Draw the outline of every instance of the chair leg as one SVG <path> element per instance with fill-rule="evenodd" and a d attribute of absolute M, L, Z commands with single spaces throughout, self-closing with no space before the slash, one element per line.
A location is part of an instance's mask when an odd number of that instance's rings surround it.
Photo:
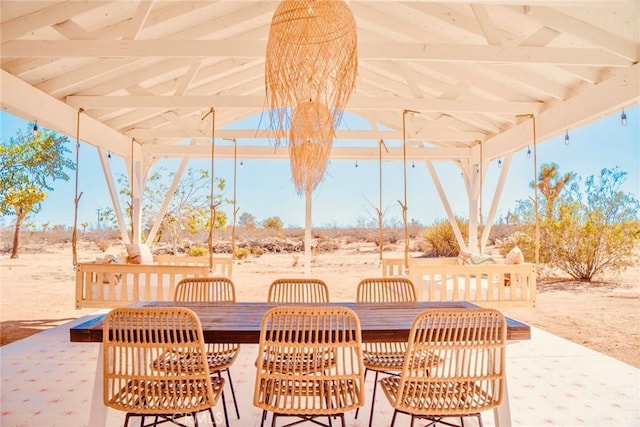
<path fill-rule="evenodd" d="M 231 391 L 234 404 L 237 417 L 237 419 L 240 419 L 240 417 L 238 405 L 234 388 L 233 382 L 231 376 L 230 370 L 228 367 L 226 370 L 228 378 L 229 378 L 229 384 Z"/>
<path fill-rule="evenodd" d="M 229 424 L 229 419 L 227 409 L 225 395 L 223 390 L 220 397 L 222 401 L 223 410 L 225 418 L 225 423 L 226 427 L 230 427 Z M 221 372 L 217 370 L 217 374 L 220 378 L 221 376 Z"/>
<path fill-rule="evenodd" d="M 365 368 L 364 375 L 363 374 L 364 380 L 365 384 L 366 382 L 366 377 L 369 370 L 368 368 Z M 360 407 L 359 406 L 356 410 L 354 419 L 357 419 L 358 417 Z"/>
<path fill-rule="evenodd" d="M 394 427 L 396 418 L 398 411 L 396 410 L 394 410 L 391 422 L 390 427 Z"/>
<path fill-rule="evenodd" d="M 377 386 L 379 371 L 376 370 L 375 373 L 372 396 L 370 413 L 369 422 L 369 427 L 372 427 L 372 424 L 374 412 L 374 407 L 376 394 Z"/>

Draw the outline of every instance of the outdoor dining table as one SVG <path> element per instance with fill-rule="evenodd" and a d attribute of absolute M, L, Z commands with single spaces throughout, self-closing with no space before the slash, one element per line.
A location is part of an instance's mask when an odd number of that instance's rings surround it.
<path fill-rule="evenodd" d="M 191 308 L 200 317 L 205 341 L 212 343 L 258 344 L 259 340 L 262 318 L 269 309 L 282 304 L 254 302 L 220 303 L 202 303 L 155 301 L 134 304 L 139 307 L 170 307 L 179 306 Z M 424 310 L 439 308 L 479 308 L 471 302 L 426 302 L 372 303 L 336 302 L 321 305 L 343 306 L 354 310 L 359 317 L 363 342 L 407 341 L 414 317 Z M 107 408 L 102 401 L 103 391 L 103 352 L 100 344 L 89 423 L 90 426 L 104 426 Z M 104 315 L 98 315 L 70 329 L 70 341 L 75 342 L 84 342 L 103 343 L 103 323 Z M 507 341 L 530 340 L 530 326 L 511 318 L 507 318 Z M 511 426 L 511 421 L 507 386 L 505 378 L 505 397 L 499 407 L 494 409 L 495 425 L 500 427 Z"/>

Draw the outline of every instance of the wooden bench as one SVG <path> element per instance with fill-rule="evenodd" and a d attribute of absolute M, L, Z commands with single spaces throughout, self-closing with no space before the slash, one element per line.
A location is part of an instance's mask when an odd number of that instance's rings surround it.
<path fill-rule="evenodd" d="M 514 264 L 497 263 L 493 264 L 469 265 L 459 265 L 456 258 L 409 258 L 409 270 L 405 272 L 404 259 L 392 258 L 383 259 L 383 276 L 405 276 L 410 278 L 416 286 L 418 300 L 435 301 L 469 301 L 486 307 L 527 306 L 534 307 L 536 300 L 536 273 L 535 264 L 530 263 Z"/>
<path fill-rule="evenodd" d="M 208 257 L 154 256 L 154 264 L 137 264 L 115 263 L 110 264 L 98 263 L 77 263 L 76 268 L 76 308 L 111 308 L 124 306 L 143 301 L 173 301 L 175 286 L 179 280 L 185 277 L 207 277 L 210 273 Z M 230 277 L 232 269 L 232 257 L 215 257 L 211 271 L 211 275 Z"/>
<path fill-rule="evenodd" d="M 154 255 L 153 257 L 155 265 L 173 265 L 186 266 L 190 265 L 203 266 L 209 266 L 209 256 L 187 256 L 165 255 Z M 218 256 L 212 258 L 212 268 L 210 273 L 215 276 L 220 276 L 231 277 L 232 273 L 233 261 L 231 256 Z"/>

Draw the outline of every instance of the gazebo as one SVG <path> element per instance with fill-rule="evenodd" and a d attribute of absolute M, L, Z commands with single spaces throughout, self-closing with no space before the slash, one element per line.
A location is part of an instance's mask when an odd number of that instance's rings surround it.
<path fill-rule="evenodd" d="M 461 169 L 468 195 L 469 242 L 463 242 L 450 208 L 446 210 L 462 247 L 477 249 L 484 247 L 514 152 L 581 125 L 636 104 L 640 99 L 640 48 L 638 0 L 487 0 L 471 3 L 460 0 L 381 1 L 347 0 L 356 22 L 358 67 L 355 88 L 345 110 L 367 120 L 368 128 L 336 131 L 330 159 L 378 160 L 380 141 L 403 141 L 385 152 L 385 160 L 411 162 L 428 168 L 444 207 L 448 206 L 446 184 L 440 181 L 434 163 L 453 162 Z M 221 0 L 205 1 L 2 2 L 1 103 L 3 110 L 97 147 L 122 231 L 126 229 L 123 213 L 117 202 L 114 180 L 106 160 L 108 154 L 123 157 L 131 167 L 135 231 L 139 228 L 141 196 L 150 167 L 160 158 L 209 158 L 214 137 L 256 142 L 235 148 L 229 145 L 216 147 L 215 158 L 280 159 L 290 156 L 286 144 L 275 146 L 269 142 L 282 136 L 264 125 L 239 129 L 234 124 L 265 111 L 265 57 L 270 25 L 278 1 Z M 482 180 L 489 164 L 500 159 L 503 165 L 482 236 L 477 230 Z"/>

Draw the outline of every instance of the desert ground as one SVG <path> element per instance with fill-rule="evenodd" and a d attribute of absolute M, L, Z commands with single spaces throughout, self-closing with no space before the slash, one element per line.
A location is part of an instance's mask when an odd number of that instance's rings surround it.
<path fill-rule="evenodd" d="M 619 274 L 608 277 L 597 283 L 582 283 L 560 278 L 539 277 L 538 282 L 538 295 L 536 308 L 509 308 L 501 310 L 507 315 L 611 356 L 640 369 L 640 264 Z M 1 345 L 7 344 L 94 311 L 90 309 L 76 310 L 74 306 L 75 276 L 70 243 L 42 244 L 25 245 L 17 259 L 10 259 L 8 253 L 0 254 Z M 361 278 L 379 276 L 382 271 L 377 247 L 370 243 L 344 243 L 337 250 L 322 252 L 313 256 L 311 262 L 311 275 L 327 281 L 332 301 L 354 301 L 356 284 Z M 304 253 L 266 253 L 234 262 L 233 278 L 237 291 L 237 299 L 241 301 L 253 301 L 266 300 L 268 284 L 277 277 L 296 277 L 305 275 Z M 113 246 L 102 252 L 93 244 L 81 242 L 78 246 L 78 262 L 92 262 L 108 253 L 119 255 L 125 251 L 123 247 Z M 402 246 L 385 249 L 384 257 L 402 257 Z M 421 255 L 413 252 L 411 256 Z"/>

